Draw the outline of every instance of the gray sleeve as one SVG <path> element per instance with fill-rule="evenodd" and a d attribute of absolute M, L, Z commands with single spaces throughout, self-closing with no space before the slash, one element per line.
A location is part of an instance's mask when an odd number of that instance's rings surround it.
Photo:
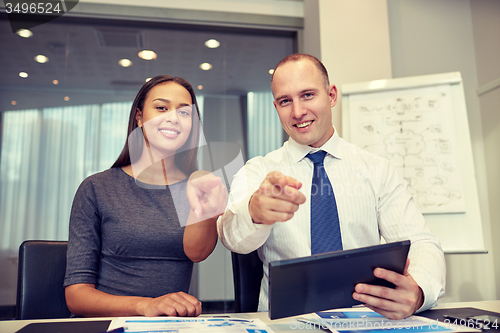
<path fill-rule="evenodd" d="M 101 219 L 98 208 L 94 187 L 91 181 L 87 178 L 80 186 L 76 193 L 70 215 L 69 230 L 69 237 L 67 257 L 66 275 L 64 282 L 64 287 L 74 284 L 83 283 L 96 284 L 99 271 L 99 266 L 101 243 L 101 234 L 100 230 L 101 224 Z"/>

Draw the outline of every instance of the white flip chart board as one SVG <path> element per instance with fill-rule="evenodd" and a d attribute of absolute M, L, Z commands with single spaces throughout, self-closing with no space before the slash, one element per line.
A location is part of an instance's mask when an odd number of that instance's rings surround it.
<path fill-rule="evenodd" d="M 459 72 L 373 81 L 342 85 L 342 94 L 343 138 L 369 151 L 385 157 L 389 160 L 407 182 L 409 190 L 431 229 L 440 239 L 445 253 L 485 253 L 480 212 L 462 79 Z"/>

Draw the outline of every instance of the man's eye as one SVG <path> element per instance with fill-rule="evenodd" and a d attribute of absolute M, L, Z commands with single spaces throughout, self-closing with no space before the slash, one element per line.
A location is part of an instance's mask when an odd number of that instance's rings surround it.
<path fill-rule="evenodd" d="M 284 99 L 282 100 L 281 100 L 279 104 L 282 106 L 284 106 L 288 104 L 289 104 L 290 100 L 288 99 Z"/>
<path fill-rule="evenodd" d="M 304 99 L 310 99 L 315 96 L 314 95 L 313 93 L 312 93 L 306 93 L 303 95 Z"/>

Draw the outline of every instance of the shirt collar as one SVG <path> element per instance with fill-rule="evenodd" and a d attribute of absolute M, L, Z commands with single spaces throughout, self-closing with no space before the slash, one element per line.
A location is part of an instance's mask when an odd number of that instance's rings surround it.
<path fill-rule="evenodd" d="M 341 159 L 340 138 L 338 135 L 337 131 L 334 127 L 334 133 L 332 137 L 322 146 L 318 148 L 314 148 L 310 146 L 306 145 L 302 145 L 296 142 L 291 138 L 290 138 L 288 143 L 289 147 L 288 151 L 294 163 L 296 163 L 303 159 L 307 154 L 311 152 L 315 152 L 319 150 L 323 150 L 337 159 Z"/>

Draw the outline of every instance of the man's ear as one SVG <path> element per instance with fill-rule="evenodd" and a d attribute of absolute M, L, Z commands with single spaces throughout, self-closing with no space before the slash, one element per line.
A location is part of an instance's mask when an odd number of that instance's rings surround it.
<path fill-rule="evenodd" d="M 328 91 L 330 98 L 331 108 L 332 108 L 336 105 L 337 101 L 338 93 L 337 95 L 337 90 L 336 86 L 332 84 L 329 88 Z"/>
<path fill-rule="evenodd" d="M 142 112 L 138 107 L 136 113 L 135 118 L 137 123 L 139 127 L 142 127 L 143 126 L 142 121 Z"/>

